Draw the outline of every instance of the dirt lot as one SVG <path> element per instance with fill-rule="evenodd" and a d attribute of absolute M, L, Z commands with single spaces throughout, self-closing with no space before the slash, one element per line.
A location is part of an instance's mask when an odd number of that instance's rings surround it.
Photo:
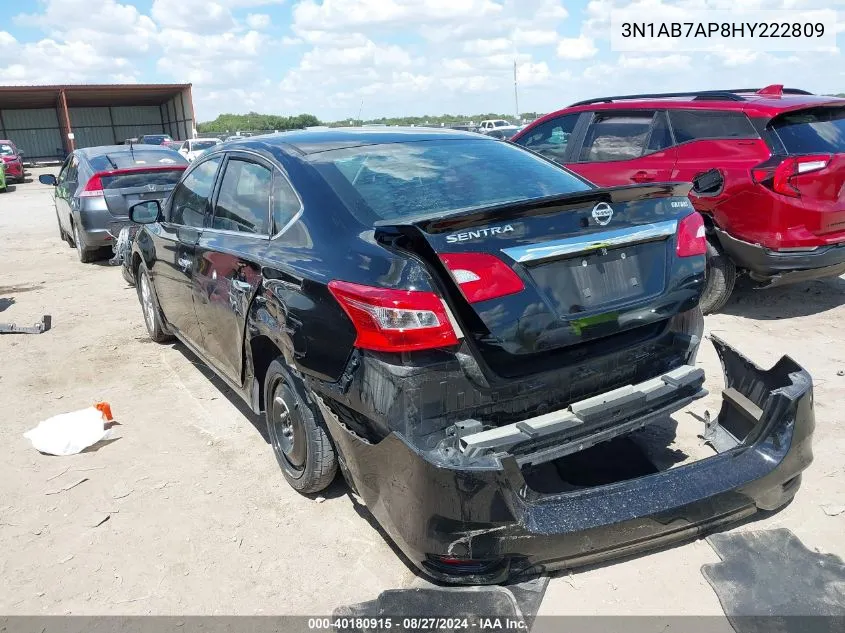
<path fill-rule="evenodd" d="M 53 330 L 43 335 L 0 336 L 0 409 L 6 412 L 0 432 L 5 454 L 0 464 L 0 614 L 328 614 L 339 605 L 374 599 L 382 590 L 407 586 L 418 581 L 337 481 L 321 501 L 300 496 L 287 486 L 263 437 L 263 425 L 179 345 L 159 346 L 148 341 L 135 294 L 114 267 L 79 264 L 74 251 L 59 240 L 50 189 L 37 183 L 39 170 L 31 170 L 33 180 L 0 196 L 0 321 L 29 325 L 45 313 L 53 315 Z M 706 327 L 737 346 L 765 367 L 789 353 L 812 373 L 815 383 L 817 425 L 814 462 L 795 501 L 779 513 L 738 529 L 789 528 L 809 547 L 845 557 L 845 513 L 829 517 L 845 504 L 845 376 L 836 375 L 845 368 L 845 278 L 764 292 L 740 291 L 722 314 L 706 318 Z M 700 573 L 700 565 L 719 560 L 704 540 L 698 542 L 552 579 L 539 614 L 719 614 L 719 603 Z M 47 457 L 36 452 L 21 434 L 49 416 L 85 407 L 99 400 L 107 400 L 120 424 L 116 441 L 73 457 Z M 721 372 L 712 347 L 705 342 L 699 358 L 715 395 L 721 387 Z M 694 437 L 701 425 L 691 414 L 677 416 L 684 436 Z M 715 414 L 718 394 L 694 406 Z M 66 491 L 60 490 L 85 478 L 84 482 Z"/>

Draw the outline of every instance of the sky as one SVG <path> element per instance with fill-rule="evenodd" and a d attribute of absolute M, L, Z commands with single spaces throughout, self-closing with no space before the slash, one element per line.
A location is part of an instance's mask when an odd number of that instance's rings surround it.
<path fill-rule="evenodd" d="M 513 65 L 516 59 L 520 112 L 549 112 L 583 98 L 640 92 L 754 87 L 777 83 L 824 93 L 845 92 L 845 0 L 0 0 L 0 83 L 24 85 L 70 83 L 192 83 L 196 117 L 202 122 L 223 113 L 314 114 L 323 120 L 451 113 L 515 112 Z M 659 15 L 670 7 L 686 9 L 795 9 L 832 8 L 837 10 L 837 46 L 824 52 L 758 52 L 728 49 L 710 53 L 672 50 L 625 52 L 610 50 L 610 9 L 633 8 L 644 17 Z"/>

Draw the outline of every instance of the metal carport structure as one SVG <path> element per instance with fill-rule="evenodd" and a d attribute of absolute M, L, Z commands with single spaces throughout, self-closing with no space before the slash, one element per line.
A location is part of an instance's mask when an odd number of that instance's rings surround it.
<path fill-rule="evenodd" d="M 193 137 L 195 126 L 191 84 L 118 84 L 103 85 L 0 86 L 0 138 L 12 140 L 23 152 L 27 161 L 44 161 L 60 159 L 76 148 L 122 143 L 126 139 L 148 134 L 170 134 L 175 140 Z"/>

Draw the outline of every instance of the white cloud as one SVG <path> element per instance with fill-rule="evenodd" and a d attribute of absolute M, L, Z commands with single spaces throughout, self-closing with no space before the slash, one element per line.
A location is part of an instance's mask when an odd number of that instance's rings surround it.
<path fill-rule="evenodd" d="M 541 86 L 549 84 L 552 78 L 552 74 L 547 63 L 543 62 L 534 63 L 532 62 L 528 62 L 517 65 L 517 76 L 519 87 Z"/>
<path fill-rule="evenodd" d="M 670 55 L 660 56 L 621 55 L 618 60 L 618 67 L 625 69 L 633 69 L 642 71 L 661 72 L 670 72 L 680 70 L 687 70 L 691 68 L 691 57 L 685 55 L 671 54 Z"/>
<path fill-rule="evenodd" d="M 499 52 L 511 50 L 513 47 L 513 42 L 507 38 L 495 38 L 493 39 L 477 39 L 468 41 L 463 44 L 463 49 L 467 54 L 488 55 Z"/>
<path fill-rule="evenodd" d="M 575 38 L 561 38 L 558 43 L 557 50 L 557 56 L 564 59 L 575 60 L 581 60 L 593 57 L 599 52 L 592 39 L 583 35 Z"/>
<path fill-rule="evenodd" d="M 268 14 L 248 14 L 246 18 L 246 23 L 251 29 L 260 30 L 268 28 L 271 24 L 271 19 Z"/>
<path fill-rule="evenodd" d="M 556 43 L 559 37 L 558 33 L 554 30 L 532 29 L 516 28 L 512 36 L 515 43 L 522 46 L 541 46 L 550 45 Z"/>
<path fill-rule="evenodd" d="M 303 0 L 293 7 L 294 26 L 298 30 L 342 30 L 349 29 L 364 30 L 392 25 L 402 25 L 406 26 L 447 22 L 462 19 L 480 20 L 491 19 L 501 11 L 502 6 L 490 0 L 427 0 L 423 2 L 411 2 L 400 0 L 323 0 L 322 4 L 313 0 Z"/>

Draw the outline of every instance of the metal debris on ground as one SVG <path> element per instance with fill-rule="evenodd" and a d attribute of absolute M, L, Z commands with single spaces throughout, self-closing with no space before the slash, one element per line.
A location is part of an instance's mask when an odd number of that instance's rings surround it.
<path fill-rule="evenodd" d="M 51 329 L 51 315 L 44 315 L 40 322 L 35 323 L 33 326 L 19 326 L 14 323 L 0 323 L 0 334 L 41 334 Z"/>

